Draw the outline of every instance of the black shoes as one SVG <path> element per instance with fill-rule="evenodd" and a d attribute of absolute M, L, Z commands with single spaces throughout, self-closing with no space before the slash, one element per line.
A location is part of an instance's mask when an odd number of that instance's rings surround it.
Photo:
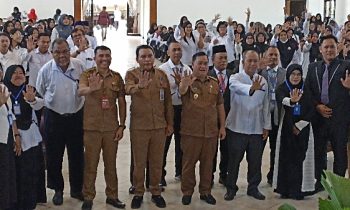
<path fill-rule="evenodd" d="M 143 196 L 137 196 L 135 195 L 132 200 L 131 204 L 131 208 L 133 209 L 137 209 L 140 208 L 143 200 Z"/>
<path fill-rule="evenodd" d="M 136 188 L 133 186 L 132 185 L 129 189 L 129 194 L 134 194 Z"/>
<path fill-rule="evenodd" d="M 192 202 L 191 201 L 192 196 L 190 195 L 184 195 L 182 198 L 182 204 L 184 205 L 188 205 Z"/>
<path fill-rule="evenodd" d="M 236 192 L 233 190 L 227 190 L 226 194 L 225 194 L 224 198 L 226 201 L 230 201 L 233 200 L 236 195 Z"/>
<path fill-rule="evenodd" d="M 89 200 L 84 200 L 84 201 L 81 208 L 83 210 L 91 210 L 92 209 L 93 201 Z"/>
<path fill-rule="evenodd" d="M 53 204 L 57 206 L 58 205 L 62 205 L 63 203 L 63 191 L 55 191 L 55 193 L 52 199 Z"/>
<path fill-rule="evenodd" d="M 214 205 L 216 204 L 216 199 L 210 194 L 206 195 L 200 195 L 200 199 L 203 200 L 209 204 Z"/>
<path fill-rule="evenodd" d="M 120 209 L 124 209 L 126 205 L 118 199 L 107 198 L 106 201 L 106 203 L 111 205 L 115 207 Z"/>
<path fill-rule="evenodd" d="M 261 200 L 265 200 L 265 196 L 258 191 L 254 192 L 247 192 L 247 195 L 254 197 L 256 199 Z"/>
<path fill-rule="evenodd" d="M 226 177 L 220 177 L 219 179 L 219 183 L 225 186 L 226 184 Z"/>
<path fill-rule="evenodd" d="M 164 199 L 161 195 L 152 195 L 152 202 L 155 203 L 158 208 L 164 208 L 166 207 L 166 203 Z"/>
<path fill-rule="evenodd" d="M 83 192 L 71 192 L 70 197 L 71 195 L 71 198 L 77 199 L 81 201 L 84 201 L 84 197 L 82 193 Z"/>
<path fill-rule="evenodd" d="M 162 178 L 160 184 L 158 184 L 162 187 L 166 187 L 167 185 L 167 181 L 166 183 L 165 178 Z"/>

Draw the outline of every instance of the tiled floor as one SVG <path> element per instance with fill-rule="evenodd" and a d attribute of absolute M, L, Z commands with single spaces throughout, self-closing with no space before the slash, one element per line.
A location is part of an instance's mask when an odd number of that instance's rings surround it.
<path fill-rule="evenodd" d="M 258 201 L 246 195 L 247 181 L 246 183 L 247 165 L 245 160 L 242 161 L 238 184 L 240 188 L 236 197 L 233 201 L 228 202 L 223 199 L 225 192 L 224 187 L 218 183 L 218 177 L 216 176 L 215 183 L 212 193 L 217 200 L 216 206 L 210 206 L 199 199 L 198 188 L 196 188 L 190 207 L 181 205 L 181 198 L 180 183 L 174 180 L 174 144 L 172 144 L 169 152 L 167 166 L 168 173 L 166 180 L 168 184 L 163 195 L 167 203 L 167 209 L 177 210 L 182 209 L 194 210 L 199 209 L 203 210 L 210 209 L 226 210 L 230 209 L 245 210 L 275 210 L 284 203 L 289 203 L 295 206 L 299 210 L 308 210 L 317 209 L 318 197 L 326 197 L 326 193 L 320 193 L 311 197 L 309 197 L 302 201 L 286 200 L 280 199 L 278 195 L 272 192 L 272 188 L 267 185 L 266 180 L 266 174 L 268 170 L 269 158 L 269 151 L 267 148 L 264 153 L 262 170 L 263 174 L 263 180 L 260 186 L 260 190 L 266 195 L 267 199 L 264 201 Z M 113 57 L 112 65 L 112 69 L 119 71 L 123 77 L 127 69 L 135 65 L 135 47 L 143 41 L 138 37 L 127 37 L 124 30 L 119 31 L 109 30 L 107 36 L 107 40 L 103 43 L 111 48 Z M 129 179 L 130 151 L 129 132 L 126 128 L 124 137 L 120 143 L 118 151 L 117 166 L 119 182 L 119 198 L 127 204 L 126 209 L 130 209 L 130 203 L 133 196 L 128 194 L 128 189 L 130 186 Z M 48 203 L 38 206 L 38 210 L 54 209 L 67 210 L 71 210 L 80 209 L 82 202 L 69 198 L 69 189 L 67 160 L 65 156 L 63 171 L 65 179 L 65 187 L 64 204 L 61 206 L 53 206 L 51 199 L 53 195 L 53 191 L 47 189 L 48 199 Z M 99 165 L 96 186 L 97 194 L 94 203 L 93 210 L 110 210 L 114 208 L 105 204 L 105 196 L 104 192 L 105 184 L 103 174 L 103 164 L 101 160 Z M 145 210 L 158 209 L 150 200 L 150 194 L 146 193 L 144 197 L 144 201 L 141 208 Z M 99 31 L 96 32 L 100 45 L 101 41 Z M 127 98 L 129 105 L 131 99 Z"/>

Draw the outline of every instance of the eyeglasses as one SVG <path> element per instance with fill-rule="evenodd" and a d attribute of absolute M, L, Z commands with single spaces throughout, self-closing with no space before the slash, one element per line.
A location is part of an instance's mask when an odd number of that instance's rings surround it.
<path fill-rule="evenodd" d="M 58 55 L 63 54 L 67 54 L 71 52 L 69 50 L 65 50 L 63 51 L 53 51 L 54 54 Z"/>
<path fill-rule="evenodd" d="M 296 77 L 301 77 L 303 75 L 300 73 L 291 73 L 291 76 Z"/>

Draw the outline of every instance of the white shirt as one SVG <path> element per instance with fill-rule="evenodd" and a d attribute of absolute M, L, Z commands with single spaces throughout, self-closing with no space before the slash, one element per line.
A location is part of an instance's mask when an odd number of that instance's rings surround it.
<path fill-rule="evenodd" d="M 187 42 L 183 39 L 185 38 L 179 37 L 181 38 L 175 41 L 177 41 L 181 44 L 182 48 L 182 56 L 181 61 L 183 64 L 190 65 L 191 67 L 192 63 L 192 57 L 197 51 L 197 40 L 193 41 L 192 37 L 186 37 Z"/>
<path fill-rule="evenodd" d="M 4 74 L 3 75 L 5 76 L 6 71 L 9 66 L 14 65 L 22 65 L 22 61 L 19 56 L 12 52 L 13 51 L 8 50 L 6 54 L 4 54 L 0 53 L 0 62 L 2 66 Z"/>
<path fill-rule="evenodd" d="M 60 114 L 75 113 L 80 110 L 83 106 L 85 98 L 78 95 L 78 81 L 82 72 L 86 69 L 83 63 L 79 60 L 75 58 L 70 58 L 70 62 L 68 68 L 65 73 L 61 69 L 56 63 L 53 59 L 44 65 L 39 71 L 36 84 L 37 92 L 44 98 L 45 106 L 50 109 Z"/>
<path fill-rule="evenodd" d="M 192 71 L 189 66 L 185 65 L 181 63 L 178 65 L 174 65 L 170 58 L 166 63 L 165 63 L 158 67 L 165 72 L 167 76 L 169 81 L 172 98 L 172 104 L 175 105 L 182 105 L 181 96 L 178 86 L 175 82 L 175 80 L 172 75 L 174 75 L 173 69 L 178 68 L 180 71 L 182 76 L 184 76 L 184 73 L 186 70 L 189 75 L 190 73 L 191 75 Z"/>
<path fill-rule="evenodd" d="M 29 83 L 27 83 L 33 87 L 36 87 L 36 82 L 39 70 L 49 61 L 53 58 L 51 53 L 48 51 L 45 53 L 44 54 L 40 53 L 39 49 L 37 48 L 29 54 L 28 65 L 29 63 Z"/>
<path fill-rule="evenodd" d="M 96 64 L 94 60 L 94 50 L 92 48 L 88 48 L 78 54 L 76 57 L 78 59 L 83 62 L 87 70 L 88 69 L 89 69 L 96 66 Z M 71 48 L 71 54 L 75 52 L 79 49 L 77 46 L 73 46 L 75 47 Z"/>
<path fill-rule="evenodd" d="M 229 80 L 229 87 L 231 91 L 231 108 L 228 114 L 226 122 L 226 127 L 232 131 L 239 133 L 246 134 L 262 134 L 264 129 L 271 130 L 271 116 L 269 108 L 268 87 L 266 80 L 261 76 L 257 74 L 254 75 L 253 78 L 262 77 L 262 83 L 266 85 L 264 85 L 261 90 L 256 90 L 252 96 L 249 95 L 249 91 L 252 85 L 252 81 L 249 75 L 247 75 L 244 70 L 242 73 L 238 73 L 231 76 Z"/>
<path fill-rule="evenodd" d="M 9 110 L 7 109 L 5 104 L 1 105 L 0 108 L 0 143 L 3 144 L 7 144 L 9 129 L 10 127 L 8 119 L 8 115 L 11 114 L 13 119 L 14 120 L 15 120 L 15 116 L 12 112 L 11 109 L 12 105 L 10 97 L 7 102 L 7 104 L 9 108 Z M 0 84 L 1 87 L 2 85 L 2 88 L 5 88 L 5 92 L 8 93 L 8 89 L 2 84 Z"/>
<path fill-rule="evenodd" d="M 233 28 L 230 26 L 228 26 L 227 29 L 227 34 L 223 36 L 218 35 L 214 36 L 211 40 L 212 41 L 211 44 L 210 48 L 212 49 L 213 46 L 220 45 L 225 45 L 226 51 L 227 51 L 227 55 L 228 63 L 229 63 L 235 60 L 234 53 L 235 53 L 234 46 L 234 35 Z M 218 43 L 214 44 L 214 40 L 218 39 Z"/>
<path fill-rule="evenodd" d="M 85 37 L 88 41 L 89 43 L 89 47 L 93 49 L 94 50 L 97 46 L 97 41 L 95 37 L 87 35 L 85 35 Z M 66 42 L 67 40 L 70 49 L 72 50 L 75 46 L 72 38 L 71 35 L 67 38 Z"/>

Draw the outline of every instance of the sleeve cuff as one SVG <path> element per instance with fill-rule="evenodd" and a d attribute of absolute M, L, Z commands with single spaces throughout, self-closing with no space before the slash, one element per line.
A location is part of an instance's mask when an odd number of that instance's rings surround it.
<path fill-rule="evenodd" d="M 291 104 L 290 98 L 289 97 L 285 97 L 282 101 L 282 104 L 286 106 L 293 107 L 294 107 L 295 104 Z"/>
<path fill-rule="evenodd" d="M 295 123 L 295 125 L 300 131 L 305 128 L 305 127 L 309 125 L 309 122 L 302 120 L 298 121 L 300 122 Z"/>

